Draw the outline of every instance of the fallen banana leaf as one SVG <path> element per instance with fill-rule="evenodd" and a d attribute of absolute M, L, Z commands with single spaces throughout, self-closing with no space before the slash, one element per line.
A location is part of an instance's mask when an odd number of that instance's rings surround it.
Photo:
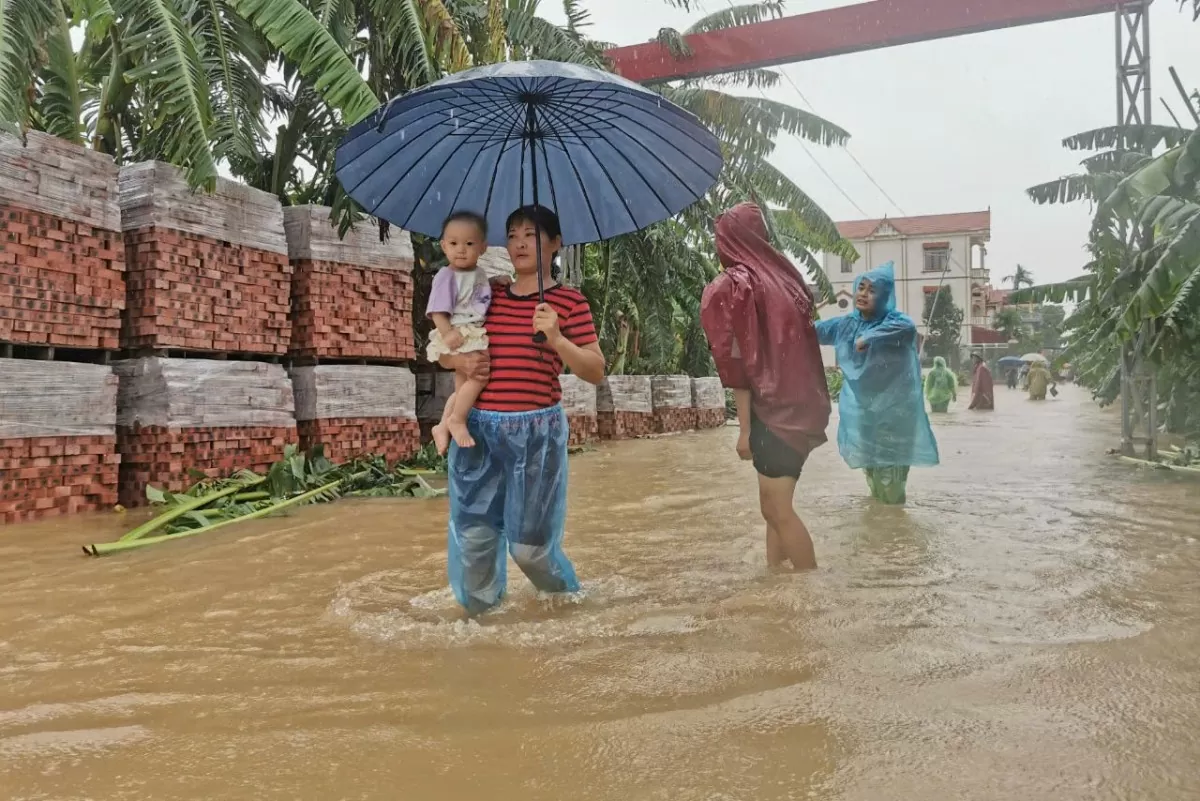
<path fill-rule="evenodd" d="M 128 532 L 119 539 L 123 542 L 138 540 L 157 530 L 192 511 L 228 496 L 242 492 L 248 488 L 262 483 L 266 478 L 256 481 L 232 486 L 210 494 L 191 499 L 181 504 Z M 264 497 L 270 497 L 266 493 L 262 493 Z"/>
<path fill-rule="evenodd" d="M 348 479 L 341 479 L 297 496 L 280 501 L 265 508 L 246 515 L 182 532 L 154 537 L 145 537 L 135 540 L 119 540 L 115 542 L 94 544 L 83 548 L 85 553 L 92 556 L 102 556 L 148 546 L 212 531 L 233 524 L 268 516 L 290 507 L 302 504 L 324 494 L 332 492 L 345 481 L 360 478 L 362 473 Z"/>

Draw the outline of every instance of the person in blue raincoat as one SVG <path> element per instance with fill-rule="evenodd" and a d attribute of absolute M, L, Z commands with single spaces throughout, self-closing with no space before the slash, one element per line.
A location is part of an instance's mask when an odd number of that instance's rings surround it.
<path fill-rule="evenodd" d="M 820 344 L 833 346 L 845 380 L 839 400 L 838 446 L 843 459 L 852 469 L 863 469 L 873 498 L 887 504 L 900 505 L 906 502 L 906 485 L 911 466 L 933 466 L 939 463 L 938 449 L 925 409 L 917 344 L 917 329 L 912 319 L 896 310 L 894 268 L 892 261 L 858 277 L 855 286 L 855 308 L 850 314 L 816 323 Z"/>

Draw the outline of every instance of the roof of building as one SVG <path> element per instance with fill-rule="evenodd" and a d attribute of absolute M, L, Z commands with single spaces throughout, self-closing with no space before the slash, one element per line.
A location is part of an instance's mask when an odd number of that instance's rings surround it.
<path fill-rule="evenodd" d="M 1002 332 L 979 326 L 971 325 L 971 345 L 982 344 L 1003 344 L 1007 342 L 1007 339 Z"/>
<path fill-rule="evenodd" d="M 908 236 L 918 236 L 960 233 L 991 232 L 991 211 L 986 211 L 907 217 L 887 217 L 879 219 L 846 221 L 837 223 L 838 230 L 844 239 L 859 240 L 869 238 L 886 222 L 900 234 Z"/>

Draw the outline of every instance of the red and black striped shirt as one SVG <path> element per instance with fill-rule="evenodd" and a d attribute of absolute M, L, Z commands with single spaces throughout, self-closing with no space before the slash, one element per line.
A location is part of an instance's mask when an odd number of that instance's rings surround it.
<path fill-rule="evenodd" d="M 562 394 L 559 376 L 563 368 L 562 358 L 547 344 L 533 342 L 533 318 L 538 301 L 537 295 L 518 296 L 509 287 L 494 292 L 484 325 L 489 338 L 490 378 L 475 405 L 480 410 L 500 412 L 522 412 L 548 408 L 560 402 Z M 576 289 L 559 285 L 545 290 L 545 300 L 559 313 L 561 333 L 577 346 L 586 346 L 598 340 L 589 304 L 583 294 Z"/>

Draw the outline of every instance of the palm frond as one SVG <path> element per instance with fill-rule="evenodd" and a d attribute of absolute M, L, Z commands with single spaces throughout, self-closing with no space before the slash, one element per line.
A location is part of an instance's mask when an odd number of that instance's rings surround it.
<path fill-rule="evenodd" d="M 1088 131 L 1063 139 L 1063 146 L 1073 151 L 1088 150 L 1105 150 L 1114 149 L 1149 152 L 1161 145 L 1173 147 L 1181 143 L 1192 130 L 1172 126 L 1152 125 L 1140 126 L 1111 126 Z"/>
<path fill-rule="evenodd" d="M 29 102 L 30 90 L 39 60 L 38 46 L 47 32 L 55 28 L 63 12 L 56 6 L 57 0 L 0 0 L 0 127 L 12 133 L 21 133 L 28 127 L 30 111 Z"/>
<path fill-rule="evenodd" d="M 775 71 L 766 69 L 750 69 L 726 73 L 704 79 L 707 84 L 719 87 L 741 87 L 753 89 L 768 89 L 777 86 L 781 80 L 781 74 Z"/>
<path fill-rule="evenodd" d="M 666 48 L 673 58 L 678 59 L 691 58 L 693 52 L 684 35 L 676 29 L 665 27 L 660 29 L 654 40 Z"/>
<path fill-rule="evenodd" d="M 533 13 L 520 13 L 510 10 L 506 18 L 509 43 L 522 49 L 532 58 L 581 64 L 601 69 L 607 66 L 602 51 L 588 46 L 577 36 L 565 29 L 551 23 Z"/>
<path fill-rule="evenodd" d="M 1031 187 L 1026 190 L 1027 195 L 1036 203 L 1040 205 L 1072 203 L 1082 199 L 1093 201 L 1097 200 L 1094 183 L 1094 175 L 1076 174 L 1066 176 L 1050 182 Z"/>
<path fill-rule="evenodd" d="M 292 62 L 329 104 L 340 111 L 347 124 L 354 124 L 378 108 L 378 100 L 345 52 L 311 12 L 296 0 L 227 0 L 234 9 L 253 25 Z"/>
<path fill-rule="evenodd" d="M 727 7 L 712 13 L 694 23 L 686 30 L 685 35 L 692 35 L 747 25 L 784 17 L 784 0 L 762 0 L 764 1 Z"/>
<path fill-rule="evenodd" d="M 125 32 L 123 38 L 127 54 L 134 65 L 123 76 L 125 81 L 143 86 L 150 103 L 142 120 L 149 124 L 139 158 L 158 158 L 184 167 L 192 186 L 214 187 L 218 176 L 217 165 L 210 139 L 212 116 L 210 88 L 192 31 L 175 7 L 165 0 L 119 0 L 113 5 L 119 19 L 135 20 L 139 28 Z"/>
<path fill-rule="evenodd" d="M 82 79 L 71 40 L 70 25 L 63 6 L 57 5 L 58 15 L 55 25 L 46 31 L 46 61 L 40 73 L 41 97 L 37 113 L 39 129 L 75 144 L 83 144 L 84 100 L 82 86 Z"/>
<path fill-rule="evenodd" d="M 1095 290 L 1095 278 L 1089 274 L 1070 279 L 1067 281 L 1035 286 L 1012 292 L 1009 296 L 1009 302 L 1014 304 L 1035 303 L 1062 303 L 1068 300 L 1079 303 L 1086 299 Z"/>

